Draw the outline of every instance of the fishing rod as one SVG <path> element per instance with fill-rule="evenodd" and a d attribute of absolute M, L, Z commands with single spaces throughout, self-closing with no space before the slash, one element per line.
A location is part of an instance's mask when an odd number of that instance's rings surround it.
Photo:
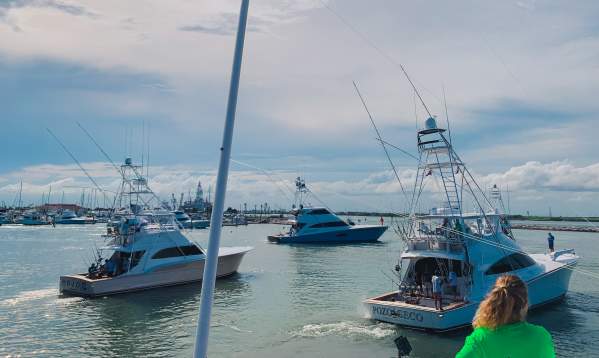
<path fill-rule="evenodd" d="M 86 129 L 78 122 L 76 123 L 80 128 L 90 139 L 96 146 L 105 157 L 112 165 L 117 172 L 118 172 L 122 179 L 128 183 L 131 189 L 131 184 L 129 180 L 125 176 L 124 172 L 120 169 L 102 147 Z M 163 209 L 168 210 L 168 208 L 162 202 L 155 194 L 152 190 L 150 190 L 146 183 L 145 186 L 151 194 L 152 196 L 158 203 Z M 143 167 L 141 175 L 136 169 L 132 167 L 133 172 L 139 177 L 143 177 Z M 140 198 L 144 205 L 149 206 L 149 203 L 142 199 L 144 198 Z M 115 198 L 115 202 L 112 206 L 116 206 L 116 195 Z"/>
<path fill-rule="evenodd" d="M 97 183 L 93 178 L 75 157 L 68 149 L 52 131 L 48 128 L 45 129 L 50 133 L 50 134 L 58 143 L 63 149 L 73 160 L 78 166 L 85 174 L 95 186 L 97 189 L 103 192 L 104 191 Z"/>
<path fill-rule="evenodd" d="M 405 150 L 386 141 L 379 138 L 375 138 L 375 140 L 376 140 L 395 149 L 412 158 L 419 161 L 420 159 L 412 154 Z"/>
<path fill-rule="evenodd" d="M 361 101 L 364 108 L 367 113 L 373 127 L 374 128 L 378 138 L 381 143 L 382 147 L 391 166 L 397 180 L 398 180 L 401 189 L 407 201 L 408 197 L 405 190 L 400 178 L 398 174 L 395 166 L 385 145 L 382 141 L 383 141 L 382 137 L 368 108 L 362 95 L 361 94 L 355 81 L 352 81 L 353 85 Z"/>
<path fill-rule="evenodd" d="M 96 146 L 117 171 L 120 173 L 121 171 L 119 168 L 105 151 L 89 132 L 77 121 L 76 123 L 79 127 L 90 139 Z"/>
<path fill-rule="evenodd" d="M 266 170 L 262 168 L 243 162 L 231 158 L 231 161 L 237 164 L 258 170 L 267 176 L 269 180 L 271 180 L 283 195 L 290 201 L 291 201 L 291 199 L 287 193 L 281 189 L 278 185 L 280 181 L 291 194 L 293 191 L 287 184 L 284 179 L 275 180 L 271 174 Z"/>

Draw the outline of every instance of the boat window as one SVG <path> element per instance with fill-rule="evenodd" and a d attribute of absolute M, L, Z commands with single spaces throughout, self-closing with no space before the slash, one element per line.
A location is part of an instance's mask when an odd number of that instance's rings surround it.
<path fill-rule="evenodd" d="M 527 255 L 520 253 L 515 253 L 501 259 L 492 265 L 485 273 L 485 275 L 493 275 L 513 271 L 528 267 L 534 265 L 535 261 Z"/>
<path fill-rule="evenodd" d="M 181 248 L 183 252 L 186 256 L 193 255 L 199 255 L 204 253 L 196 246 L 194 245 L 191 245 L 182 247 Z"/>
<path fill-rule="evenodd" d="M 159 259 L 175 257 L 184 256 L 204 254 L 197 246 L 193 245 L 189 245 L 187 246 L 173 247 L 164 249 L 159 251 L 151 257 L 154 259 Z"/>
<path fill-rule="evenodd" d="M 328 222 L 315 224 L 310 226 L 310 228 L 316 228 L 335 227 L 343 227 L 348 226 L 348 224 L 344 222 L 340 221 L 337 221 L 333 222 Z"/>
<path fill-rule="evenodd" d="M 127 268 L 130 269 L 134 267 L 139 263 L 145 252 L 145 250 L 142 250 L 138 251 L 134 251 L 132 254 L 128 252 L 124 252 L 124 251 L 120 252 L 120 259 L 132 257 L 131 258 L 130 266 Z"/>
<path fill-rule="evenodd" d="M 311 211 L 307 214 L 314 215 L 319 215 L 330 214 L 330 212 L 326 209 L 315 209 Z"/>

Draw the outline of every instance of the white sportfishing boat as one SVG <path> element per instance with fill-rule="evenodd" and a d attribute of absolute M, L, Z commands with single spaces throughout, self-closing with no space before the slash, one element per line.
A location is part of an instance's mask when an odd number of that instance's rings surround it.
<path fill-rule="evenodd" d="M 80 217 L 73 211 L 69 209 L 65 209 L 57 216 L 55 216 L 54 221 L 55 224 L 81 225 L 88 224 L 95 224 L 96 222 L 95 218 L 87 216 Z"/>
<path fill-rule="evenodd" d="M 470 325 L 477 308 L 498 277 L 504 274 L 516 274 L 528 284 L 529 304 L 533 308 L 561 299 L 567 293 L 572 270 L 579 258 L 572 249 L 546 253 L 529 254 L 523 251 L 513 235 L 507 218 L 500 210 L 496 187 L 490 198 L 481 190 L 445 135 L 445 129 L 438 128 L 434 118 L 427 118 L 424 128 L 417 133 L 419 157 L 418 171 L 411 202 L 410 217 L 399 228 L 401 239 L 406 243 L 395 269 L 398 290 L 367 299 L 365 303 L 373 319 L 409 327 L 435 331 L 446 331 Z M 421 198 L 436 182 L 441 189 L 443 207 L 432 209 L 428 215 L 415 214 Z M 430 287 L 431 277 L 435 274 L 455 283 L 443 285 L 442 310 L 436 309 Z M 465 212 L 466 201 L 475 208 L 472 212 Z"/>
<path fill-rule="evenodd" d="M 294 218 L 287 223 L 291 226 L 288 231 L 275 235 L 268 236 L 268 240 L 273 243 L 290 244 L 319 244 L 376 242 L 388 227 L 381 225 L 356 225 L 350 221 L 346 222 L 327 208 L 321 207 L 313 207 L 309 205 L 305 205 L 306 198 L 310 193 L 304 181 L 299 176 L 296 180 L 296 188 L 295 203 L 291 212 Z"/>
<path fill-rule="evenodd" d="M 60 276 L 60 292 L 64 294 L 95 297 L 187 283 L 202 280 L 204 266 L 206 259 L 206 250 L 190 240 L 182 233 L 173 213 L 166 210 L 152 210 L 152 202 L 161 203 L 147 185 L 146 179 L 141 176 L 139 167 L 132 164 L 129 157 L 121 167 L 121 171 L 123 179 L 122 190 L 119 194 L 123 200 L 118 201 L 131 203 L 128 215 L 121 211 L 120 224 L 107 228 L 107 246 L 99 249 L 96 261 L 88 269 L 88 273 Z M 253 248 L 249 247 L 219 248 L 217 277 L 229 276 L 237 271 L 244 255 Z"/>

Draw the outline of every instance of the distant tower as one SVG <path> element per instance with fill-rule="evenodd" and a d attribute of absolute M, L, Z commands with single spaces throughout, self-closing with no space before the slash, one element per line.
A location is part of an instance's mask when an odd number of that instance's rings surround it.
<path fill-rule="evenodd" d="M 198 210 L 200 210 L 200 211 L 205 209 L 205 204 L 203 194 L 203 189 L 201 183 L 201 181 L 198 181 L 194 203 L 194 207 Z"/>

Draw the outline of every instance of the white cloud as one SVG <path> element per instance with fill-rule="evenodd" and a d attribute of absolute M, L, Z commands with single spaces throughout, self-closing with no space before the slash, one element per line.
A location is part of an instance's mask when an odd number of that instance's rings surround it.
<path fill-rule="evenodd" d="M 599 197 L 599 163 L 578 167 L 568 162 L 553 162 L 549 163 L 529 162 L 500 173 L 493 173 L 479 176 L 475 174 L 481 187 L 486 190 L 496 183 L 505 192 L 509 189 L 513 211 L 534 209 L 540 211 L 553 204 L 555 215 L 590 215 L 597 211 L 596 201 Z M 382 171 L 352 180 L 319 180 L 317 172 L 306 173 L 308 187 L 327 205 L 336 210 L 400 211 L 406 208 L 404 196 L 392 171 Z M 59 201 L 63 191 L 68 200 L 78 202 L 84 187 L 88 196 L 93 186 L 86 177 L 71 165 L 41 165 L 27 168 L 0 176 L 0 199 L 11 204 L 19 189 L 19 178 L 25 178 L 23 184 L 23 195 L 26 203 L 39 202 L 43 193 L 47 194 L 52 184 L 52 201 Z M 293 197 L 294 181 L 296 173 L 288 171 L 273 171 L 268 174 L 255 170 L 232 170 L 229 177 L 227 205 L 238 207 L 245 202 L 250 206 L 267 202 L 273 207 L 289 208 Z M 173 192 L 178 200 L 180 193 L 193 196 L 198 180 L 202 181 L 206 195 L 215 182 L 215 172 L 211 170 L 178 166 L 151 167 L 150 174 L 150 186 L 163 199 L 169 199 Z M 105 163 L 84 163 L 83 165 L 104 189 L 116 191 L 120 180 L 114 169 Z M 428 177 L 420 211 L 442 203 L 441 187 L 434 177 Z M 407 169 L 400 172 L 401 179 L 410 196 L 416 170 Z M 321 205 L 318 199 L 311 199 L 312 204 Z M 102 203 L 100 195 L 96 193 L 100 204 Z M 581 206 L 586 207 L 582 214 Z"/>

